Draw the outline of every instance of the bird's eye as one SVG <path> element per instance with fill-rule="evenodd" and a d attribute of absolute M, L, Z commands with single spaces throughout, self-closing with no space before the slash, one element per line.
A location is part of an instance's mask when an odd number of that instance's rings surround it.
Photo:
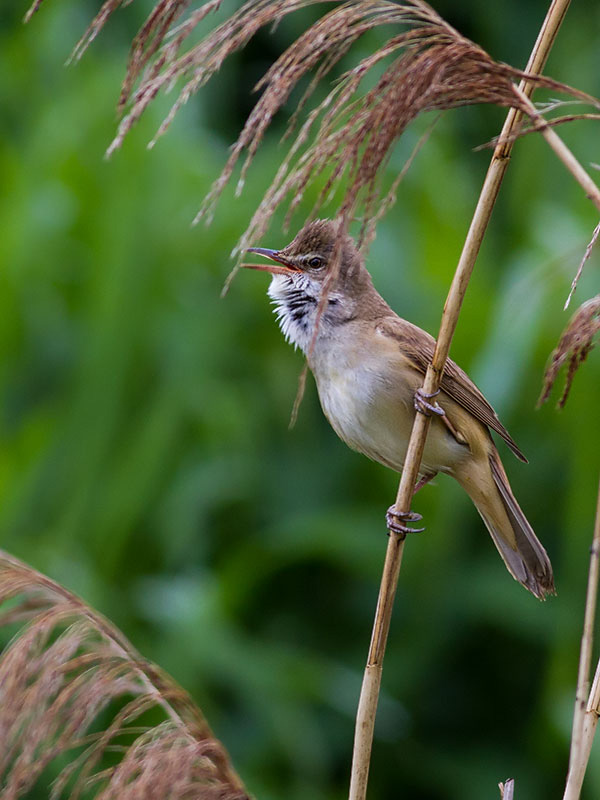
<path fill-rule="evenodd" d="M 318 269 L 323 266 L 323 261 L 324 260 L 319 257 L 312 257 L 308 262 L 309 267 L 313 269 Z"/>

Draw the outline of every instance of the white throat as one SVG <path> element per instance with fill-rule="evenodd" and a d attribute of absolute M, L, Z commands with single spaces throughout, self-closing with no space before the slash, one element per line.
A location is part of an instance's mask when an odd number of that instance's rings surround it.
<path fill-rule="evenodd" d="M 293 278 L 278 274 L 274 274 L 268 290 L 268 295 L 272 300 L 279 325 L 286 340 L 301 350 L 306 354 L 311 344 L 321 286 L 303 274 L 297 275 Z"/>

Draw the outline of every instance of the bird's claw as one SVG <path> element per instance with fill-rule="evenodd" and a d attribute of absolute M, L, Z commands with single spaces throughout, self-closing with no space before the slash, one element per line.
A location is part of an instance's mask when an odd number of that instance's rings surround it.
<path fill-rule="evenodd" d="M 434 404 L 427 402 L 431 399 L 435 397 L 440 393 L 440 389 L 428 394 L 424 392 L 422 388 L 420 388 L 415 391 L 414 400 L 414 407 L 416 411 L 430 417 L 432 413 L 441 416 L 445 415 L 444 410 L 436 403 Z"/>
<path fill-rule="evenodd" d="M 422 519 L 422 515 L 413 511 L 403 512 L 397 511 L 393 505 L 387 510 L 386 517 L 386 524 L 389 532 L 398 534 L 403 536 L 409 533 L 414 533 L 423 532 L 426 528 L 412 528 L 402 523 L 405 522 L 415 522 Z"/>

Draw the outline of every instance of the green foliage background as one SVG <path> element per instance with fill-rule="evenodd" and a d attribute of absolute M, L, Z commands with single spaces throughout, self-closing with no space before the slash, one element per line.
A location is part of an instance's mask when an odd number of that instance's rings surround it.
<path fill-rule="evenodd" d="M 79 65 L 65 70 L 64 61 L 99 4 L 77 0 L 47 0 L 30 26 L 21 26 L 25 2 L 4 0 L 0 13 L 0 266 L 0 545 L 67 585 L 118 624 L 143 654 L 159 663 L 193 694 L 258 799 L 337 800 L 346 794 L 354 716 L 385 546 L 384 511 L 395 495 L 397 476 L 344 448 L 323 419 L 311 381 L 295 429 L 287 427 L 302 361 L 283 341 L 268 307 L 265 276 L 241 273 L 224 301 L 219 298 L 231 250 L 272 176 L 280 152 L 275 135 L 263 145 L 241 200 L 227 193 L 210 228 L 189 226 L 250 106 L 249 91 L 270 61 L 311 17 L 304 11 L 248 47 L 182 113 L 153 151 L 144 149 L 170 104 L 160 99 L 109 162 L 102 159 L 115 129 L 115 106 L 129 43 L 151 3 L 144 0 L 116 14 Z M 599 463 L 597 394 L 600 362 L 596 351 L 577 376 L 566 411 L 534 410 L 546 360 L 569 316 L 561 310 L 572 278 L 597 220 L 594 210 L 540 139 L 519 142 L 465 304 L 452 353 L 485 392 L 531 461 L 526 467 L 501 448 L 516 494 L 553 558 L 559 595 L 541 605 L 509 578 L 472 506 L 451 481 L 441 478 L 415 500 L 428 529 L 407 544 L 388 653 L 372 770 L 371 798 L 409 797 L 413 800 L 474 800 L 497 796 L 496 781 L 515 776 L 518 796 L 530 800 L 562 796 Z M 472 149 L 498 133 L 504 113 L 495 109 L 470 109 L 447 114 L 404 180 L 398 203 L 380 226 L 369 260 L 376 284 L 399 313 L 435 333 L 441 308 L 490 155 Z M 440 0 L 435 8 L 497 58 L 523 67 L 546 9 L 542 0 L 496 4 Z M 546 72 L 598 96 L 599 6 L 583 0 L 570 10 Z M 588 121 L 562 130 L 582 162 L 598 161 L 598 125 Z M 590 261 L 572 307 L 598 291 L 598 255 Z M 408 131 L 390 170 L 398 169 L 428 120 Z M 592 758 L 586 797 L 600 794 L 600 764 Z M 275 223 L 266 245 L 279 247 L 291 237 Z M 376 47 L 375 35 L 360 47 Z"/>

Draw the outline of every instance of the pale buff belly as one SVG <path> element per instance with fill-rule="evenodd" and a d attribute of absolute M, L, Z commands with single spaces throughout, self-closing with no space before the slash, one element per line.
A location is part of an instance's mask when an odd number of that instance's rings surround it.
<path fill-rule="evenodd" d="M 369 362 L 353 368 L 339 369 L 328 369 L 326 377 L 315 371 L 319 395 L 323 411 L 337 434 L 348 446 L 397 471 L 402 471 L 415 413 L 413 402 L 415 389 L 421 385 L 422 378 L 417 372 L 407 380 L 384 381 L 379 376 L 386 371 L 377 368 L 382 366 Z M 469 449 L 465 445 L 458 443 L 439 419 L 433 417 L 427 438 L 422 463 L 421 473 L 453 472 L 456 466 L 469 455 Z M 439 399 L 443 407 L 444 399 L 443 394 Z"/>

